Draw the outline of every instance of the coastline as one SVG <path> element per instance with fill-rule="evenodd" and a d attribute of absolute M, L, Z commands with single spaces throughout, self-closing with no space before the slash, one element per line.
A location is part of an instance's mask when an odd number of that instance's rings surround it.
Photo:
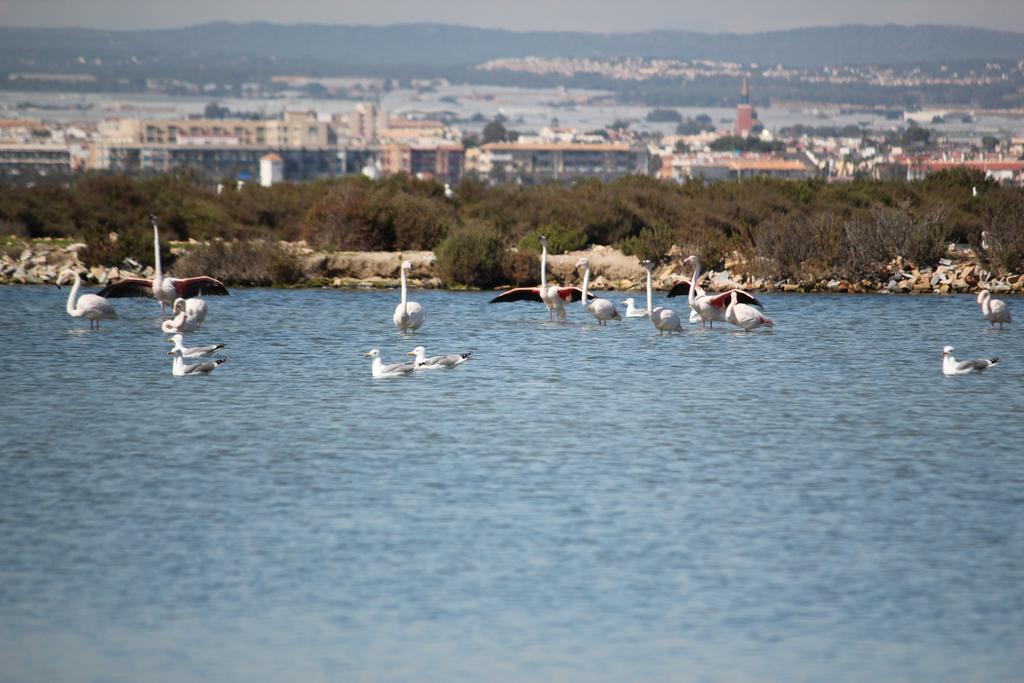
<path fill-rule="evenodd" d="M 871 274 L 859 278 L 809 277 L 798 279 L 753 275 L 740 263 L 728 263 L 722 270 L 709 270 L 701 282 L 708 291 L 722 291 L 737 288 L 757 292 L 881 294 L 940 294 L 973 293 L 984 287 L 1001 294 L 1024 293 L 1024 274 L 994 275 L 986 271 L 972 250 L 951 248 L 950 253 L 935 266 L 920 268 L 898 257 Z M 387 289 L 399 287 L 399 270 L 403 260 L 412 262 L 410 287 L 421 289 L 475 289 L 443 281 L 436 275 L 433 251 L 382 252 L 315 251 L 303 243 L 280 242 L 280 247 L 292 256 L 300 266 L 301 280 L 275 283 L 275 287 L 300 289 L 317 287 L 359 289 Z M 153 268 L 127 259 L 119 265 L 87 267 L 81 257 L 85 243 L 45 238 L 33 240 L 8 240 L 0 257 L 0 285 L 43 285 L 55 283 L 63 269 L 77 272 L 87 284 L 102 286 L 126 277 L 152 278 Z M 644 273 L 636 256 L 627 256 L 614 247 L 594 246 L 587 249 L 548 257 L 551 278 L 567 285 L 580 284 L 580 274 L 573 266 L 582 255 L 589 259 L 593 276 L 592 290 L 634 292 L 644 289 Z M 683 252 L 675 250 L 654 272 L 654 288 L 665 291 L 684 277 Z M 185 255 L 195 243 L 173 243 L 172 254 Z M 253 286 L 244 282 L 225 282 L 230 286 Z"/>

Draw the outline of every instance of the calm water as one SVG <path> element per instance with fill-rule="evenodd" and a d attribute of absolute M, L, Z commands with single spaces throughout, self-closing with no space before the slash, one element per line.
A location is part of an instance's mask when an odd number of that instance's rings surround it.
<path fill-rule="evenodd" d="M 573 306 L 569 324 L 550 324 L 539 304 L 488 306 L 486 293 L 415 292 L 429 314 L 423 331 L 405 339 L 390 326 L 396 292 L 249 290 L 210 300 L 210 318 L 192 343 L 225 342 L 233 359 L 208 378 L 174 378 L 152 301 L 117 300 L 120 318 L 97 332 L 63 314 L 64 294 L 52 288 L 0 287 L 0 680 L 7 681 L 883 681 L 1019 681 L 1024 664 L 1024 433 L 1021 421 L 1024 332 L 988 332 L 972 297 L 765 296 L 778 331 L 745 334 L 719 330 L 659 338 L 644 319 L 597 327 Z M 417 343 L 434 353 L 472 350 L 473 358 L 457 370 L 374 381 L 360 352 L 379 346 L 386 360 L 398 360 Z M 952 343 L 961 358 L 999 354 L 1006 362 L 981 376 L 943 378 L 938 353 Z"/>

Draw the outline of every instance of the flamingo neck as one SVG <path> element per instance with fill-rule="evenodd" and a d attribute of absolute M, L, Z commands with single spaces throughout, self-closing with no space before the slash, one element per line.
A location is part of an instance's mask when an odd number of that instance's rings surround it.
<path fill-rule="evenodd" d="M 653 306 L 652 283 L 652 273 L 650 269 L 647 269 L 646 284 L 647 308 L 647 316 L 653 320 Z"/>
<path fill-rule="evenodd" d="M 69 315 L 74 316 L 78 315 L 76 308 L 76 299 L 80 288 L 81 280 L 77 273 L 74 273 L 75 281 L 69 294 L 66 304 L 66 310 Z"/>
<path fill-rule="evenodd" d="M 587 298 L 590 274 L 589 263 L 585 268 L 584 278 L 582 285 L 582 295 L 581 302 L 584 308 L 587 308 L 588 303 Z"/>
<path fill-rule="evenodd" d="M 735 310 L 737 303 L 737 296 L 735 292 L 733 292 L 730 298 L 730 302 L 726 309 L 725 314 L 725 318 L 728 320 L 735 320 Z"/>
<path fill-rule="evenodd" d="M 692 277 L 688 295 L 688 304 L 692 307 L 695 301 L 696 295 L 696 288 L 697 288 L 701 272 L 701 265 L 698 258 L 694 257 L 694 272 Z"/>
<path fill-rule="evenodd" d="M 982 298 L 981 306 L 983 313 L 987 315 L 990 311 L 991 307 L 991 295 L 986 293 Z"/>
<path fill-rule="evenodd" d="M 153 226 L 154 232 L 154 247 L 155 251 L 154 256 L 154 279 L 153 277 L 154 288 L 158 288 L 158 284 L 162 279 L 162 272 L 160 246 L 158 228 L 155 222 Z"/>
<path fill-rule="evenodd" d="M 541 275 L 541 286 L 542 290 L 546 290 L 547 288 L 546 267 L 547 259 L 547 245 L 542 243 Z"/>
<path fill-rule="evenodd" d="M 405 269 L 401 267 L 401 304 L 403 308 L 403 314 L 407 313 L 407 282 L 406 278 Z"/>

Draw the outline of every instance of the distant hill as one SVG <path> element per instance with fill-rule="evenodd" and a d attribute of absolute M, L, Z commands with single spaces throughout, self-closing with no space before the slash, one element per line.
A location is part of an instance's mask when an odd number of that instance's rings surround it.
<path fill-rule="evenodd" d="M 247 23 L 211 23 L 180 29 L 141 31 L 109 31 L 78 29 L 34 29 L 0 28 L 0 67 L 6 70 L 61 67 L 78 63 L 78 58 L 121 61 L 125 59 L 164 56 L 196 61 L 229 60 L 236 57 L 355 66 L 418 65 L 444 67 L 474 65 L 499 57 L 536 56 L 698 58 L 809 67 L 861 63 L 884 64 L 1001 59 L 1024 59 L 1024 33 L 945 26 L 853 25 L 798 29 L 750 34 L 709 34 L 683 31 L 601 34 L 574 32 L 518 32 L 434 24 L 416 24 L 384 26 Z"/>

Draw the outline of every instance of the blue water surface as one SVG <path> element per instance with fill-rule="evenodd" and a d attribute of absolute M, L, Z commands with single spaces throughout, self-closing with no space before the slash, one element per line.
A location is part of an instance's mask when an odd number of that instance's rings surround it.
<path fill-rule="evenodd" d="M 776 331 L 700 330 L 690 323 L 683 337 L 659 337 L 646 319 L 629 319 L 600 328 L 574 305 L 566 324 L 549 323 L 540 304 L 486 305 L 491 293 L 413 292 L 429 316 L 421 331 L 406 338 L 390 324 L 396 292 L 243 290 L 212 299 L 205 328 L 186 343 L 225 343 L 231 360 L 209 377 L 173 378 L 154 301 L 115 300 L 121 318 L 94 331 L 63 313 L 65 292 L 43 287 L 0 287 L 0 681 L 266 681 L 1019 681 L 1024 664 L 1024 427 L 1020 415 L 1024 382 L 1024 332 L 988 330 L 972 297 L 765 295 Z M 374 380 L 362 352 L 377 346 L 387 362 L 401 360 L 418 343 L 430 353 L 474 352 L 459 369 Z M 943 377 L 939 351 L 948 343 L 960 358 L 999 355 L 1004 362 L 981 376 Z"/>

